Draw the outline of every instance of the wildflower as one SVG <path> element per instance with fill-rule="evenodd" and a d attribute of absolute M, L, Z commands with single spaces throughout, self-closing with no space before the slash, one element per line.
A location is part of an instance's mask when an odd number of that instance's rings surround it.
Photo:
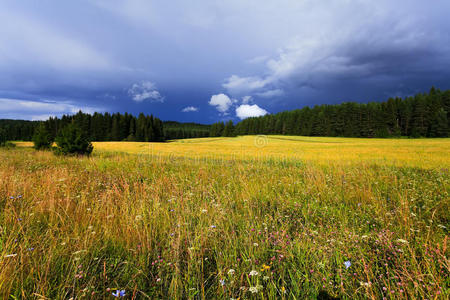
<path fill-rule="evenodd" d="M 249 276 L 256 276 L 260 274 L 256 271 L 256 270 L 252 270 L 249 274 Z"/>
<path fill-rule="evenodd" d="M 209 226 L 214 229 L 215 228 L 217 227 L 214 225 Z"/>
<path fill-rule="evenodd" d="M 264 276 L 263 279 L 265 281 L 269 280 L 271 278 L 268 276 Z"/>
<path fill-rule="evenodd" d="M 281 288 L 282 293 L 286 293 L 286 290 L 284 286 Z"/>
<path fill-rule="evenodd" d="M 345 261 L 344 264 L 347 269 L 351 266 L 351 262 L 349 261 Z"/>
<path fill-rule="evenodd" d="M 249 290 L 251 293 L 257 293 L 264 288 L 260 285 L 258 285 L 254 287 L 250 287 Z"/>
<path fill-rule="evenodd" d="M 27 249 L 29 251 L 33 251 L 35 249 L 32 247 Z"/>
<path fill-rule="evenodd" d="M 18 195 L 17 197 L 18 199 L 22 198 L 22 195 Z"/>
<path fill-rule="evenodd" d="M 409 244 L 409 242 L 403 239 L 397 239 L 396 241 L 400 243 L 407 244 Z"/>
<path fill-rule="evenodd" d="M 261 271 L 269 270 L 270 268 L 270 266 L 263 264 L 262 269 L 261 267 Z"/>
<path fill-rule="evenodd" d="M 253 242 L 253 245 L 254 247 L 258 247 L 259 245 L 259 244 L 255 242 L 254 244 Z"/>
<path fill-rule="evenodd" d="M 225 280 L 221 279 L 219 281 L 221 285 L 221 286 L 225 286 L 226 284 Z"/>
<path fill-rule="evenodd" d="M 157 278 L 156 281 L 156 282 L 160 282 L 161 280 L 161 278 Z"/>
<path fill-rule="evenodd" d="M 125 294 L 125 290 L 116 290 L 116 293 L 112 293 L 113 296 L 116 297 L 123 297 L 127 294 Z"/>
<path fill-rule="evenodd" d="M 201 211 L 202 213 L 206 213 L 208 211 L 206 209 L 202 209 Z"/>
<path fill-rule="evenodd" d="M 230 269 L 228 272 L 228 275 L 233 276 L 235 274 L 235 270 L 234 269 Z"/>
<path fill-rule="evenodd" d="M 14 200 L 14 197 L 12 196 L 9 197 L 11 198 L 9 199 Z"/>

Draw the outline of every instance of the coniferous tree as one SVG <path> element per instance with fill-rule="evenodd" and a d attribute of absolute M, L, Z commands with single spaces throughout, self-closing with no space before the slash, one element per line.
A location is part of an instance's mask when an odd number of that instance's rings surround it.
<path fill-rule="evenodd" d="M 58 154 L 68 155 L 72 154 L 83 155 L 90 155 L 93 149 L 92 143 L 89 138 L 88 132 L 84 131 L 74 122 L 65 126 L 60 132 L 55 141 L 57 145 L 56 152 Z"/>
<path fill-rule="evenodd" d="M 0 147 L 2 147 L 6 145 L 7 139 L 7 134 L 6 130 L 5 130 L 2 128 L 0 128 Z"/>
<path fill-rule="evenodd" d="M 50 149 L 53 143 L 53 138 L 50 133 L 45 124 L 41 123 L 36 129 L 32 139 L 34 144 L 34 149 L 39 150 Z"/>
<path fill-rule="evenodd" d="M 224 129 L 222 135 L 222 136 L 227 137 L 232 137 L 236 136 L 235 133 L 233 122 L 230 120 L 225 124 Z"/>

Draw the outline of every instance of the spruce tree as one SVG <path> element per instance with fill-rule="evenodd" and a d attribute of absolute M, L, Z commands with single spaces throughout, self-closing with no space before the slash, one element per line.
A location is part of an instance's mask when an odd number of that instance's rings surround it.
<path fill-rule="evenodd" d="M 34 146 L 35 149 L 38 150 L 50 149 L 53 143 L 53 139 L 49 132 L 44 123 L 41 123 L 36 129 L 32 139 Z"/>

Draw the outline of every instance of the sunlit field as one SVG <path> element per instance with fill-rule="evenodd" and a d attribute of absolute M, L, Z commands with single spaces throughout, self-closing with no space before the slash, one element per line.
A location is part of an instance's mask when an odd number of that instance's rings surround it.
<path fill-rule="evenodd" d="M 1 205 L 0 258 L 0 299 L 111 299 L 119 289 L 129 299 L 327 299 L 334 297 L 345 299 L 448 299 L 450 295 L 448 247 L 450 196 L 450 139 L 362 139 L 276 136 L 246 136 L 235 138 L 213 138 L 182 140 L 164 143 L 118 142 L 95 142 L 92 157 L 63 157 L 30 148 L 30 143 L 17 142 L 17 148 L 0 150 L 0 201 Z"/>

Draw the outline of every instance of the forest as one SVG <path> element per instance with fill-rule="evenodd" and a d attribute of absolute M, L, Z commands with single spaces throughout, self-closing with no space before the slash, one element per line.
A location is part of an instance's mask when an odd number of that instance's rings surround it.
<path fill-rule="evenodd" d="M 312 108 L 306 107 L 301 109 L 245 119 L 237 124 L 234 129 L 234 135 L 270 134 L 312 136 L 351 137 L 375 137 L 379 138 L 404 136 L 409 137 L 449 137 L 450 123 L 450 90 L 441 91 L 433 87 L 428 94 L 418 94 L 412 97 L 400 98 L 391 98 L 384 102 L 378 102 L 360 103 L 350 102 L 334 105 L 319 105 Z M 225 130 L 224 123 L 216 123 L 211 126 L 211 136 L 220 136 L 224 135 Z"/>
<path fill-rule="evenodd" d="M 379 138 L 394 137 L 448 137 L 450 133 L 450 90 L 442 91 L 433 87 L 428 93 L 402 98 L 390 98 L 386 101 L 363 103 L 349 102 L 333 105 L 321 105 L 245 119 L 236 124 L 231 121 L 215 123 L 211 125 L 170 121 L 162 121 L 152 115 L 146 115 L 142 113 L 137 117 L 127 113 L 96 113 L 92 115 L 81 112 L 71 116 L 65 115 L 60 118 L 52 117 L 45 121 L 5 120 L 0 120 L 0 133 L 5 140 L 31 140 L 35 129 L 42 122 L 54 138 L 65 125 L 73 122 L 89 134 L 92 141 L 153 141 L 158 142 L 175 139 L 245 135 L 260 134 L 345 137 L 375 137 Z"/>

